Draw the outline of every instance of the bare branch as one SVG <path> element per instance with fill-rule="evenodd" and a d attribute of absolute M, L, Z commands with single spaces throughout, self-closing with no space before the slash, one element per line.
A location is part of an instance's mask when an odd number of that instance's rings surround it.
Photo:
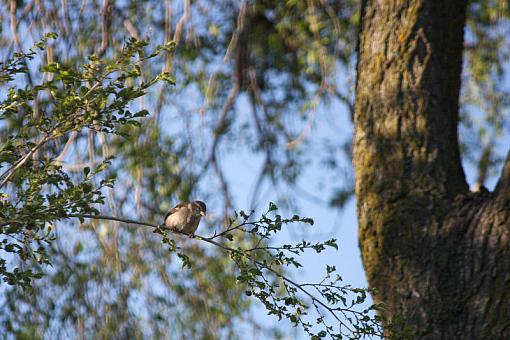
<path fill-rule="evenodd" d="M 190 0 L 184 0 L 184 12 L 177 24 L 173 39 L 176 45 L 178 45 L 180 41 L 182 33 L 184 26 L 189 19 L 191 13 L 190 4 Z"/>
<path fill-rule="evenodd" d="M 109 29 L 110 25 L 111 7 L 109 3 L 109 0 L 104 0 L 103 5 L 103 7 L 101 11 L 102 16 L 101 31 L 102 38 L 101 45 L 96 53 L 98 57 L 102 57 L 106 51 L 108 45 Z"/>
<path fill-rule="evenodd" d="M 509 151 L 504 164 L 503 169 L 495 190 L 499 195 L 503 195 L 510 196 L 510 149 Z"/>
<path fill-rule="evenodd" d="M 0 178 L 4 177 L 3 178 L 2 182 L 0 184 L 0 188 L 2 188 L 10 179 L 13 175 L 16 170 L 18 169 L 29 160 L 36 151 L 40 149 L 41 146 L 51 139 L 52 138 L 48 135 L 47 135 L 41 139 L 28 153 L 16 162 L 7 170 L 0 176 Z"/>
<path fill-rule="evenodd" d="M 16 16 L 17 6 L 17 1 L 15 0 L 11 0 L 10 3 L 10 27 L 14 42 L 17 48 L 21 50 L 21 46 L 19 36 L 17 29 L 18 25 Z"/>
<path fill-rule="evenodd" d="M 62 151 L 54 161 L 54 162 L 61 163 L 63 162 L 71 146 L 75 141 L 78 134 L 78 131 L 73 131 L 70 136 L 64 147 Z"/>
<path fill-rule="evenodd" d="M 132 37 L 139 40 L 140 39 L 140 35 L 136 27 L 133 23 L 129 18 L 125 18 L 127 19 L 124 19 L 123 24 L 125 28 Z"/>
<path fill-rule="evenodd" d="M 247 13 L 247 2 L 246 0 L 242 3 L 241 7 L 237 20 L 237 27 L 230 42 L 224 57 L 223 61 L 226 62 L 230 59 L 231 59 L 232 53 L 236 48 L 237 47 L 239 38 L 242 32 L 244 31 Z"/>

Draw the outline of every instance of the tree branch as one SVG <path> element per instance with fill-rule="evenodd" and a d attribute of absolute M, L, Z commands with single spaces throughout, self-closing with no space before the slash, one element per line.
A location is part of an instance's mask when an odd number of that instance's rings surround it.
<path fill-rule="evenodd" d="M 510 196 L 510 150 L 509 150 L 499 179 L 495 190 L 499 195 L 506 195 Z"/>
<path fill-rule="evenodd" d="M 27 154 L 20 159 L 1 175 L 0 178 L 3 177 L 2 181 L 0 184 L 0 188 L 2 188 L 9 180 L 13 175 L 15 171 L 28 161 L 28 160 L 41 146 L 49 140 L 51 139 L 49 135 L 47 135 L 40 140 Z"/>
<path fill-rule="evenodd" d="M 190 5 L 190 0 L 184 0 L 184 12 L 181 17 L 177 23 L 173 39 L 176 45 L 179 45 L 182 32 L 186 23 L 187 23 L 191 14 Z"/>
<path fill-rule="evenodd" d="M 342 309 L 332 308 L 304 288 L 305 286 L 309 286 L 312 284 L 300 284 L 287 277 L 263 262 L 260 261 L 243 252 L 243 256 L 258 266 L 270 272 L 281 279 L 285 282 L 293 286 L 311 299 L 314 304 L 317 304 L 324 308 L 344 327 L 350 332 L 354 332 L 345 322 L 344 323 L 334 311 L 345 311 Z M 127 223 L 130 224 L 152 227 L 156 229 L 161 229 L 188 236 L 187 234 L 169 228 L 163 225 L 165 224 L 158 225 L 146 222 L 112 216 L 102 215 L 76 214 L 71 214 L 66 217 L 79 218 L 83 218 L 101 220 L 107 220 Z M 193 238 L 213 245 L 229 253 L 237 253 L 243 249 L 234 249 L 212 239 L 218 236 L 218 235 L 211 237 L 206 237 L 195 235 Z"/>

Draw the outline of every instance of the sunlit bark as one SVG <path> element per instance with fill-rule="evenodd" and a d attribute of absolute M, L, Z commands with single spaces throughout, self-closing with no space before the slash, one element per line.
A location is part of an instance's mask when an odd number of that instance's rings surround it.
<path fill-rule="evenodd" d="M 379 290 L 374 299 L 388 304 L 386 317 L 400 316 L 415 333 L 415 338 L 450 339 L 508 338 L 510 334 L 510 305 L 508 301 L 510 279 L 509 214 L 510 206 L 507 181 L 510 166 L 506 166 L 499 188 L 491 194 L 485 190 L 475 193 L 469 191 L 461 164 L 457 133 L 463 38 L 467 2 L 462 0 L 448 1 L 364 1 L 360 37 L 355 123 L 354 158 L 362 256 L 370 286 Z"/>

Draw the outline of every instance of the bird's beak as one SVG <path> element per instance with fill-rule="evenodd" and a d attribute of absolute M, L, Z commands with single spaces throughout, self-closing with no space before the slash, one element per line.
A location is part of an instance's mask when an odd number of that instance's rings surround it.
<path fill-rule="evenodd" d="M 201 211 L 200 210 L 200 215 L 203 216 L 205 216 L 205 212 Z"/>

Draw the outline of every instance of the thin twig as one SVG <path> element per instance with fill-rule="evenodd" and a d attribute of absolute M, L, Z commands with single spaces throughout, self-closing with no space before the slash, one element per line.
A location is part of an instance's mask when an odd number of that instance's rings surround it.
<path fill-rule="evenodd" d="M 4 177 L 4 178 L 0 184 L 0 188 L 2 188 L 10 179 L 13 176 L 14 172 L 27 162 L 30 157 L 45 143 L 49 140 L 51 139 L 49 135 L 47 135 L 40 140 L 28 153 L 15 163 L 7 170 L 0 176 L 0 178 Z"/>
<path fill-rule="evenodd" d="M 244 0 L 241 6 L 237 20 L 237 25 L 236 29 L 233 34 L 233 36 L 228 45 L 227 50 L 223 59 L 224 62 L 226 62 L 232 58 L 232 52 L 236 49 L 238 44 L 239 38 L 244 30 L 248 11 L 247 1 Z"/>
<path fill-rule="evenodd" d="M 64 160 L 71 146 L 74 142 L 75 141 L 78 134 L 78 131 L 73 131 L 71 134 L 62 151 L 53 162 L 62 163 Z"/>
<path fill-rule="evenodd" d="M 184 26 L 189 19 L 191 13 L 190 4 L 190 0 L 184 0 L 184 12 L 177 24 L 173 39 L 173 40 L 177 46 L 178 45 L 180 41 L 181 36 Z"/>
<path fill-rule="evenodd" d="M 108 41 L 110 22 L 110 18 L 111 10 L 109 2 L 109 0 L 104 0 L 103 3 L 103 7 L 101 11 L 102 18 L 101 27 L 101 45 L 98 50 L 97 49 L 96 55 L 100 58 L 104 55 L 107 49 L 108 45 Z"/>

